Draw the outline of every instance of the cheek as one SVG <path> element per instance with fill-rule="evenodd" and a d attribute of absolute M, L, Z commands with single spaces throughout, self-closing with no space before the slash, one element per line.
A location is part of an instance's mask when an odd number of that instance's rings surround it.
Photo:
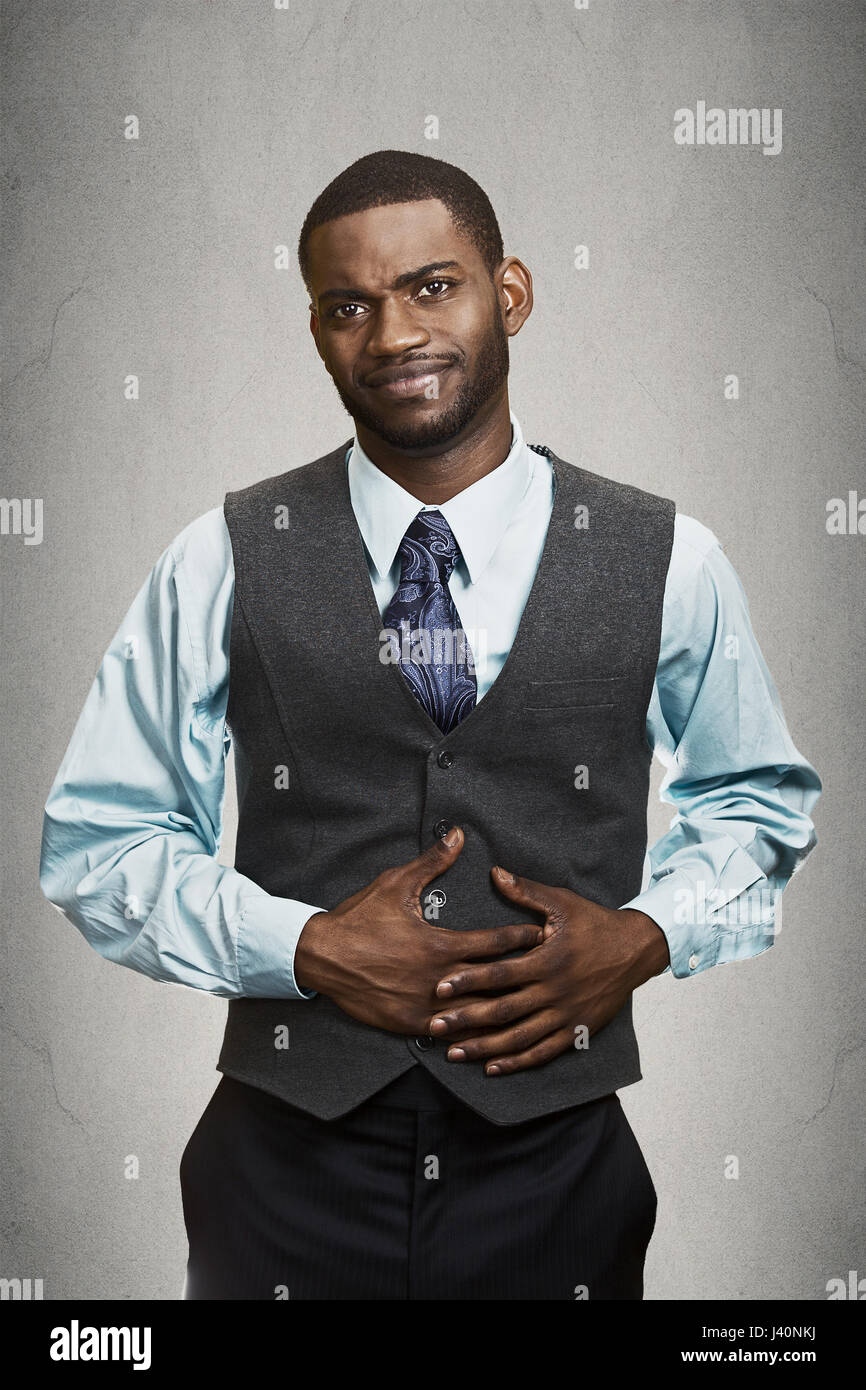
<path fill-rule="evenodd" d="M 489 321 L 480 322 L 474 321 L 462 337 L 462 348 L 464 356 L 463 366 L 467 373 L 476 374 L 497 354 L 497 342 Z"/>
<path fill-rule="evenodd" d="M 448 330 L 453 339 L 455 350 L 460 351 L 468 363 L 472 360 L 476 360 L 490 336 L 489 325 L 486 317 L 463 306 L 455 311 L 455 317 L 448 325 Z"/>
<path fill-rule="evenodd" d="M 478 303 L 477 299 L 463 297 L 441 305 L 429 315 L 429 329 L 438 349 L 455 353 L 467 361 L 479 353 L 490 336 L 490 306 Z"/>
<path fill-rule="evenodd" d="M 352 387 L 354 380 L 355 353 L 347 348 L 345 343 L 329 343 L 324 345 L 323 362 L 329 374 L 346 387 Z"/>

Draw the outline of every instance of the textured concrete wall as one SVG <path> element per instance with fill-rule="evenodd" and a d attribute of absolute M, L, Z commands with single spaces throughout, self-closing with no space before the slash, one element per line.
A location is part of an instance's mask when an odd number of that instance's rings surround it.
<path fill-rule="evenodd" d="M 737 569 L 795 741 L 824 777 L 816 852 L 786 893 L 780 938 L 761 959 L 646 985 L 635 1002 L 646 1079 L 621 1095 L 659 1189 L 659 1218 L 646 1269 L 648 1298 L 824 1298 L 827 1280 L 864 1264 L 862 1127 L 864 1070 L 862 828 L 863 536 L 827 534 L 827 500 L 866 488 L 862 460 L 864 324 L 855 314 L 855 277 L 863 263 L 863 4 L 741 0 L 590 0 L 584 10 L 565 0 L 324 0 L 277 10 L 271 0 L 8 0 L 3 9 L 4 495 L 44 500 L 42 543 L 2 535 L 4 746 L 2 1275 L 45 1278 L 45 1297 L 177 1299 L 186 1260 L 176 1163 L 213 1086 L 225 1004 L 105 964 L 39 894 L 37 867 L 42 804 L 106 645 L 156 557 L 182 526 L 242 484 L 316 457 L 352 432 L 309 337 L 299 274 L 274 268 L 274 246 L 294 246 L 305 210 L 326 182 L 361 153 L 396 145 L 460 163 L 489 191 L 507 244 L 534 272 L 536 312 L 512 348 L 511 401 L 527 436 L 588 467 L 665 494 L 716 531 Z M 782 110 L 782 147 L 677 145 L 674 112 L 700 103 Z M 651 835 L 665 830 L 670 811 L 652 807 Z M 125 1155 L 140 1157 L 140 1180 L 124 1179 Z M 124 400 L 123 380 L 139 375 L 140 400 Z M 739 400 L 725 400 L 724 378 L 739 376 Z M 574 247 L 589 247 L 589 268 L 574 269 Z M 741 1163 L 738 1181 L 723 1178 L 729 1154 Z M 139 139 L 123 138 L 128 115 L 138 116 Z M 425 138 L 427 117 L 438 116 L 438 140 Z"/>

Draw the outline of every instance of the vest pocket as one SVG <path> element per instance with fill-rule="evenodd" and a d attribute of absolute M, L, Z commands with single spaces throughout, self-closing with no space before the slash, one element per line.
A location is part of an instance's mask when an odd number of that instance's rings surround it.
<path fill-rule="evenodd" d="M 621 703 L 625 679 L 622 675 L 572 680 L 529 682 L 526 688 L 526 697 L 523 703 L 524 708 L 530 710 L 585 708 L 609 708 Z"/>

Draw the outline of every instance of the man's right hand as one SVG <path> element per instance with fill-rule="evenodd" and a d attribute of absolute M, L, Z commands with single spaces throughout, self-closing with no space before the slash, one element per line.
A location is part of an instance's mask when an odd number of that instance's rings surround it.
<path fill-rule="evenodd" d="M 294 960 L 295 979 L 302 989 L 313 989 L 331 998 L 344 1012 L 369 1025 L 404 1035 L 425 1033 L 431 1014 L 442 1004 L 432 991 L 444 975 L 470 961 L 495 959 L 517 949 L 534 947 L 543 941 L 543 929 L 534 923 L 520 923 L 487 929 L 460 931 L 440 928 L 426 921 L 420 908 L 421 889 L 452 866 L 464 846 L 463 832 L 456 826 L 411 862 L 385 871 L 332 911 L 314 914 L 305 925 L 298 940 Z"/>

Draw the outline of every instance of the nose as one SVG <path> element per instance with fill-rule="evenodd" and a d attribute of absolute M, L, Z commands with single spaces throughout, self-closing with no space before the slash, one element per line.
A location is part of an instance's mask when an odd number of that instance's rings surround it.
<path fill-rule="evenodd" d="M 397 357 L 409 350 L 427 344 L 430 340 L 430 335 L 405 299 L 399 297 L 382 301 L 375 315 L 372 332 L 367 343 L 367 350 L 374 357 Z"/>

